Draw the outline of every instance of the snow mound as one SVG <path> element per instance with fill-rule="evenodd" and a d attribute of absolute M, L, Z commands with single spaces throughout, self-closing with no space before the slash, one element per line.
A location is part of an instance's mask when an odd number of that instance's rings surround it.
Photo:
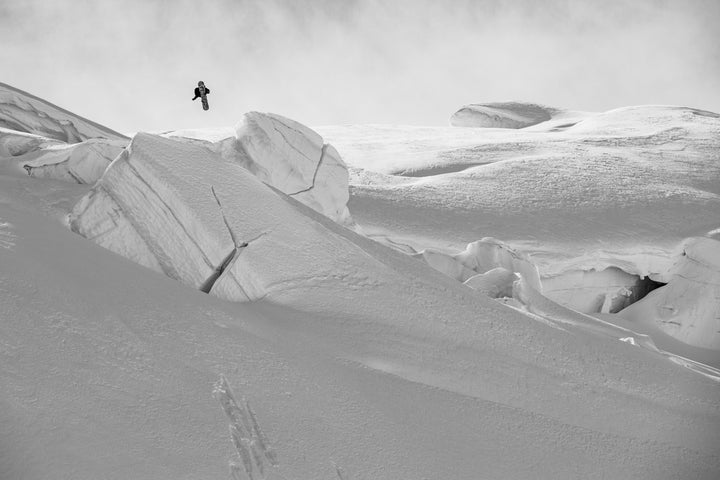
<path fill-rule="evenodd" d="M 452 115 L 450 121 L 451 125 L 458 127 L 474 127 L 519 129 L 535 125 L 552 119 L 559 110 L 552 108 L 531 103 L 513 102 L 493 103 L 471 104 L 464 106 Z"/>
<path fill-rule="evenodd" d="M 497 267 L 482 274 L 475 275 L 464 282 L 465 285 L 492 298 L 512 297 L 513 287 L 514 282 L 518 279 L 518 275 L 511 271 L 501 267 Z"/>
<path fill-rule="evenodd" d="M 652 292 L 620 313 L 623 317 L 644 322 L 654 322 L 659 329 L 674 338 L 692 346 L 716 350 L 720 350 L 720 241 L 709 238 L 697 237 L 687 240 L 675 262 L 666 276 L 669 277 L 667 285 Z"/>
<path fill-rule="evenodd" d="M 107 170 L 88 195 L 78 202 L 70 216 L 71 229 L 98 244 L 149 268 L 196 288 L 228 300 L 243 301 L 265 297 L 276 286 L 310 274 L 296 258 L 309 251 L 342 252 L 350 248 L 334 236 L 320 233 L 325 230 L 305 214 L 297 214 L 301 206 L 261 182 L 246 169 L 227 161 L 205 147 L 142 133 L 135 136 L 131 144 Z"/>
<path fill-rule="evenodd" d="M 117 140 L 127 140 L 127 137 L 108 128 L 74 114 L 30 94 L 0 82 L 0 127 L 22 132 L 34 134 L 69 143 L 74 143 L 93 138 L 101 138 Z"/>
<path fill-rule="evenodd" d="M 170 138 L 179 138 L 206 141 L 209 148 L 217 152 L 226 160 L 239 164 L 264 182 L 339 223 L 347 225 L 353 224 L 347 206 L 349 198 L 349 177 L 347 167 L 334 147 L 326 143 L 317 132 L 295 121 L 279 115 L 270 113 L 248 112 L 233 131 L 226 129 L 173 131 L 169 133 Z"/>
<path fill-rule="evenodd" d="M 250 112 L 245 115 L 243 121 L 235 127 L 235 137 L 219 142 L 219 150 L 224 158 L 237 162 L 261 180 L 334 220 L 343 223 L 350 220 L 347 205 L 349 197 L 347 168 L 337 152 L 331 145 L 325 144 L 322 137 L 311 129 L 293 120 L 271 113 Z"/>
<path fill-rule="evenodd" d="M 662 145 L 675 140 L 686 140 L 690 133 L 697 129 L 696 125 L 716 126 L 720 115 L 716 113 L 682 106 L 653 105 L 642 105 L 636 106 L 624 107 L 593 115 L 580 121 L 567 129 L 567 133 L 628 137 L 641 137 L 635 139 L 635 143 L 639 146 Z M 621 147 L 626 146 L 621 144 L 616 144 L 612 146 Z"/>
<path fill-rule="evenodd" d="M 465 250 L 456 254 L 448 254 L 432 249 L 426 249 L 414 256 L 424 259 L 433 268 L 456 280 L 464 283 L 470 281 L 469 286 L 480 285 L 483 290 L 489 286 L 487 282 L 503 284 L 509 279 L 503 272 L 515 272 L 521 274 L 534 288 L 541 290 L 541 285 L 537 267 L 521 253 L 516 251 L 494 238 L 487 237 L 468 244 Z M 503 269 L 484 278 L 474 278 L 479 274 L 485 274 L 497 268 Z"/>

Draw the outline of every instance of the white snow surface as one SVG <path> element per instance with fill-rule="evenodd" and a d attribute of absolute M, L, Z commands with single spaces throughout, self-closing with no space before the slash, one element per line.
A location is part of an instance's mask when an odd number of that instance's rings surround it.
<path fill-rule="evenodd" d="M 430 249 L 424 250 L 417 255 L 422 258 L 431 266 L 437 270 L 461 282 L 465 282 L 469 279 L 479 274 L 485 274 L 491 270 L 499 268 L 512 272 L 518 272 L 530 284 L 538 290 L 542 288 L 537 267 L 523 255 L 494 238 L 485 238 L 468 244 L 465 250 L 457 254 L 451 255 Z"/>
<path fill-rule="evenodd" d="M 303 251 L 319 249 L 326 252 L 332 264 L 349 263 L 357 269 L 363 264 L 344 258 L 352 248 L 336 236 L 329 233 L 287 196 L 269 188 L 248 170 L 225 160 L 205 147 L 147 134 L 137 134 L 128 148 L 112 165 L 92 190 L 74 209 L 70 217 L 71 229 L 98 244 L 143 265 L 196 288 L 205 288 L 221 298 L 237 301 L 256 300 L 290 288 L 304 277 L 332 278 L 335 267 L 316 262 L 308 272 L 307 265 L 296 260 Z"/>
<path fill-rule="evenodd" d="M 54 105 L 49 102 L 6 84 L 0 82 L 0 127 L 10 129 L 21 132 L 34 134 L 68 143 L 75 143 L 93 138 L 102 138 L 110 140 L 129 140 L 126 136 Z"/>
<path fill-rule="evenodd" d="M 332 126 L 315 128 L 338 149 L 351 170 L 351 210 L 356 221 L 367 235 L 410 254 L 432 249 L 454 257 L 472 242 L 491 236 L 527 258 L 539 270 L 543 292 L 556 301 L 587 313 L 617 310 L 643 276 L 667 283 L 676 253 L 686 238 L 712 236 L 720 222 L 720 114 L 690 108 L 669 106 L 637 106 L 597 114 L 561 112 L 548 121 L 523 129 L 386 126 Z M 703 311 L 712 312 L 718 300 L 705 296 Z"/>
<path fill-rule="evenodd" d="M 452 115 L 450 119 L 450 124 L 457 127 L 507 128 L 516 129 L 527 127 L 551 120 L 561 111 L 553 108 L 530 103 L 517 102 L 472 104 L 464 106 Z"/>
<path fill-rule="evenodd" d="M 167 132 L 163 135 L 173 138 L 202 140 L 212 143 L 207 146 L 226 160 L 241 165 L 262 181 L 274 187 L 335 221 L 348 225 L 353 224 L 347 206 L 349 197 L 347 167 L 333 146 L 324 143 L 323 138 L 313 130 L 295 121 L 276 114 L 251 112 L 245 114 L 242 121 L 233 129 L 218 129 L 190 130 Z"/>
<path fill-rule="evenodd" d="M 690 232 L 718 229 L 714 216 L 686 216 L 684 229 L 671 229 L 685 213 L 678 199 L 647 201 L 648 210 L 667 207 L 664 223 L 637 225 L 618 236 L 620 217 L 587 219 L 618 201 L 632 202 L 630 181 L 594 203 L 569 204 L 564 190 L 544 200 L 551 207 L 545 219 L 540 207 L 530 215 L 524 198 L 542 193 L 521 180 L 559 165 L 516 165 L 520 171 L 505 170 L 504 187 L 519 204 L 492 203 L 482 188 L 455 167 L 476 155 L 472 141 L 496 160 L 475 172 L 516 161 L 501 137 L 523 131 L 489 132 L 495 143 L 485 145 L 475 129 L 414 129 L 403 127 L 352 127 L 355 141 L 372 132 L 376 148 L 362 146 L 370 162 L 381 160 L 384 146 L 400 154 L 384 166 L 425 173 L 422 178 L 400 178 L 364 168 L 342 126 L 319 133 L 350 158 L 350 210 L 364 232 L 397 248 L 390 248 L 351 231 L 267 184 L 205 142 L 139 133 L 94 186 L 27 176 L 12 157 L 0 156 L 0 449 L 0 479 L 168 479 L 229 478 L 304 479 L 493 478 L 513 479 L 604 478 L 717 478 L 720 473 L 720 384 L 717 369 L 658 349 L 653 338 L 559 305 L 535 288 L 548 264 L 585 268 L 602 251 L 598 262 L 653 269 L 670 283 L 688 273 L 681 260 L 656 258 Z M 703 166 L 706 184 L 711 186 L 710 137 L 696 128 L 675 145 Z M 717 201 L 691 172 L 677 179 L 658 171 L 671 187 L 697 181 L 695 194 L 680 199 L 699 209 L 699 190 L 710 214 Z M 715 251 L 704 239 L 685 244 L 687 255 L 707 267 L 702 281 L 714 279 Z M 409 254 L 435 249 L 446 265 L 462 265 L 460 280 L 451 278 Z M 457 140 L 466 153 L 438 162 L 432 156 Z M 688 158 L 673 153 L 657 160 L 691 170 Z M 500 301 L 467 286 L 474 284 L 504 297 L 512 279 L 511 297 Z M 253 302 L 230 302 L 198 290 L 209 285 L 224 298 L 253 298 Z M 84 231 L 93 241 L 69 231 L 64 222 L 71 210 L 74 229 Z M 557 225 L 553 210 L 573 212 L 577 215 Z M 589 155 L 587 174 L 602 181 Z M 633 151 L 633 147 L 614 147 L 613 155 Z M 95 245 L 102 242 L 134 261 Z M 209 284 L 218 264 L 226 268 Z M 531 227 L 539 227 L 536 237 L 524 236 Z M 446 174 L 429 173 L 452 163 Z M 537 140 L 556 133 L 536 131 Z M 581 147 L 591 138 L 577 133 Z M 638 221 L 640 210 L 624 212 Z M 437 147 L 422 153 L 420 143 Z M 641 199 L 645 176 L 638 176 Z"/>
<path fill-rule="evenodd" d="M 106 168 L 128 143 L 129 139 L 123 135 L 67 111 L 44 100 L 5 84 L 0 83 L 0 157 L 11 157 L 16 167 L 25 169 L 29 175 L 63 180 L 75 183 L 92 184 L 98 180 Z"/>
<path fill-rule="evenodd" d="M 654 323 L 655 327 L 674 338 L 693 346 L 720 351 L 720 241 L 709 238 L 695 237 L 684 242 L 682 249 L 668 273 L 668 284 L 663 288 L 653 291 L 645 298 L 622 311 L 623 317 L 642 323 Z"/>

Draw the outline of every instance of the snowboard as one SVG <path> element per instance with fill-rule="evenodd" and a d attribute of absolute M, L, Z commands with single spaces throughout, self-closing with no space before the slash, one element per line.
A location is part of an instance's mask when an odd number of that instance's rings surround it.
<path fill-rule="evenodd" d="M 206 90 L 204 83 L 202 81 L 198 83 L 198 87 L 200 92 L 201 99 L 203 110 L 209 110 L 209 104 L 207 99 Z"/>

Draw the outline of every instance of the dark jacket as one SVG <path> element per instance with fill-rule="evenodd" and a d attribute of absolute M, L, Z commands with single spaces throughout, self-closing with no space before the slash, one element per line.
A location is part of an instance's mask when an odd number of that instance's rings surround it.
<path fill-rule="evenodd" d="M 194 91 L 195 95 L 196 96 L 192 99 L 193 101 L 195 100 L 201 96 L 199 87 L 196 87 Z M 210 93 L 210 90 L 206 87 L 205 86 L 205 91 L 206 95 Z"/>

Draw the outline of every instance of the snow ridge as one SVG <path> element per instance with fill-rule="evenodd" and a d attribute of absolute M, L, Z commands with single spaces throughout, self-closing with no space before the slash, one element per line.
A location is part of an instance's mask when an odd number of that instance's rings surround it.
<path fill-rule="evenodd" d="M 502 103 L 486 103 L 466 105 L 453 114 L 450 120 L 451 125 L 458 127 L 508 128 L 513 129 L 519 129 L 535 125 L 552 119 L 559 111 L 553 108 L 531 103 L 517 102 L 506 102 Z"/>
<path fill-rule="evenodd" d="M 39 98 L 10 86 L 0 83 L 0 157 L 9 157 L 11 165 L 24 169 L 29 176 L 58 179 L 72 183 L 92 185 L 100 178 L 107 167 L 122 151 L 127 145 L 129 139 L 125 136 L 67 111 Z"/>
<path fill-rule="evenodd" d="M 81 117 L 40 98 L 6 84 L 0 82 L 0 127 L 37 135 L 69 143 L 75 143 L 93 138 L 128 141 L 128 137 L 101 125 Z"/>

